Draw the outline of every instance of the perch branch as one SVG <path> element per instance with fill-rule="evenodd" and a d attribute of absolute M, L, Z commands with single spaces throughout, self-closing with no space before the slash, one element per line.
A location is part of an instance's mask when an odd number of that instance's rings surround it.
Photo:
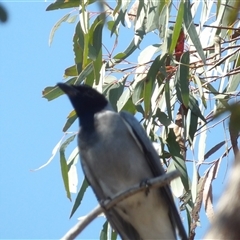
<path fill-rule="evenodd" d="M 180 172 L 176 170 L 158 177 L 150 179 L 147 182 L 147 186 L 143 184 L 144 185 L 137 184 L 133 186 L 129 189 L 125 191 L 121 192 L 117 194 L 110 200 L 106 200 L 101 203 L 102 206 L 99 205 L 86 216 L 83 220 L 79 222 L 66 233 L 61 239 L 62 240 L 71 240 L 77 237 L 85 227 L 95 219 L 98 215 L 107 210 L 108 210 L 114 206 L 121 201 L 141 191 L 147 190 L 145 189 L 148 188 L 157 188 L 162 187 L 166 185 L 172 180 L 180 176 Z"/>

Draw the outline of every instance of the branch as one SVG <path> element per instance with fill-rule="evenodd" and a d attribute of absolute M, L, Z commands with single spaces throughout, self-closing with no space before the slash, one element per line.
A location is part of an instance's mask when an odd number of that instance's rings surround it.
<path fill-rule="evenodd" d="M 137 184 L 133 186 L 129 189 L 125 191 L 119 193 L 115 195 L 112 199 L 112 200 L 107 199 L 101 203 L 102 206 L 99 205 L 86 216 L 83 220 L 79 222 L 64 235 L 61 239 L 62 240 L 71 240 L 77 237 L 87 225 L 95 219 L 98 215 L 107 210 L 108 210 L 114 206 L 121 201 L 141 191 L 146 191 L 146 189 L 153 188 L 157 188 L 162 187 L 166 185 L 172 180 L 180 176 L 180 172 L 176 170 L 158 177 L 147 180 L 147 184 Z"/>

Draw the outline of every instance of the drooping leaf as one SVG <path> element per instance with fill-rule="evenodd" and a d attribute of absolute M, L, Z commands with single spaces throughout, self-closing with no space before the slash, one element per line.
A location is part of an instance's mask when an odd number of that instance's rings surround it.
<path fill-rule="evenodd" d="M 65 124 L 63 128 L 63 132 L 66 132 L 71 126 L 75 121 L 77 118 L 77 116 L 75 110 L 72 110 L 68 116 L 67 118 L 67 122 Z"/>
<path fill-rule="evenodd" d="M 103 225 L 103 227 L 100 234 L 100 240 L 108 240 L 109 239 L 108 234 L 108 224 L 109 224 L 107 220 Z"/>
<path fill-rule="evenodd" d="M 36 169 L 30 170 L 33 171 L 37 171 L 47 166 L 53 159 L 57 153 L 61 146 L 61 144 L 64 138 L 64 136 L 63 136 L 53 149 L 52 152 L 52 154 L 48 161 L 44 164 L 43 165 Z"/>
<path fill-rule="evenodd" d="M 173 123 L 169 117 L 163 112 L 159 109 L 157 109 L 156 116 L 157 116 L 159 121 L 165 126 L 167 127 L 171 125 Z"/>
<path fill-rule="evenodd" d="M 167 145 L 170 153 L 172 157 L 176 168 L 181 174 L 181 179 L 185 189 L 188 193 L 189 189 L 189 187 L 187 169 L 186 164 L 184 160 L 182 155 L 180 154 L 181 150 L 179 144 L 177 143 L 175 135 L 172 129 L 170 129 L 167 140 Z"/>
<path fill-rule="evenodd" d="M 91 61 L 82 71 L 77 78 L 75 82 L 76 85 L 78 85 L 86 79 L 89 75 L 90 74 L 92 73 L 93 69 L 93 64 Z"/>
<path fill-rule="evenodd" d="M 46 11 L 48 11 L 60 9 L 70 8 L 79 7 L 79 5 L 81 5 L 82 0 L 56 0 L 55 2 L 50 4 L 47 8 Z M 88 3 L 89 4 L 91 4 L 95 2 L 97 0 L 89 0 Z"/>
<path fill-rule="evenodd" d="M 115 64 L 119 63 L 128 57 L 138 48 L 140 43 L 141 43 L 142 39 L 143 38 L 138 38 L 138 40 L 136 43 L 134 38 L 132 41 L 126 49 L 126 50 L 115 55 L 107 64 L 106 68 L 112 68 Z"/>
<path fill-rule="evenodd" d="M 172 40 L 171 45 L 169 51 L 170 54 L 172 54 L 175 49 L 175 51 L 176 55 L 176 59 L 178 62 L 180 58 L 180 56 L 178 60 L 177 56 L 179 56 L 179 53 L 177 52 L 183 52 L 184 44 L 184 33 L 182 29 L 182 25 L 184 13 L 184 5 L 183 1 L 181 1 L 178 10 L 177 15 L 176 22 L 174 26 L 172 37 Z M 180 46 L 181 43 L 181 49 L 180 49 L 175 46 Z M 183 43 L 182 45 L 182 41 L 183 39 Z M 176 49 L 174 48 L 178 48 Z"/>
<path fill-rule="evenodd" d="M 191 95 L 193 94 L 189 94 L 189 102 L 188 106 L 189 108 L 194 114 L 200 118 L 205 122 L 206 122 L 206 120 L 202 114 L 199 108 L 197 100 Z"/>
<path fill-rule="evenodd" d="M 206 62 L 206 59 L 203 51 L 202 46 L 197 33 L 196 29 L 194 25 L 194 23 L 191 12 L 191 5 L 190 0 L 186 0 L 185 2 L 184 0 L 184 22 L 187 32 L 193 43 L 199 55 L 204 63 Z"/>
<path fill-rule="evenodd" d="M 144 82 L 146 80 L 141 81 L 137 82 L 133 90 L 132 101 L 133 99 L 133 104 L 137 105 L 138 103 L 139 105 L 141 101 L 142 103 L 143 98 Z"/>
<path fill-rule="evenodd" d="M 82 183 L 81 187 L 78 193 L 77 197 L 75 201 L 71 212 L 70 217 L 70 219 L 81 204 L 81 202 L 83 198 L 87 188 L 88 188 L 89 185 L 86 179 L 85 177 Z"/>
<path fill-rule="evenodd" d="M 76 26 L 75 31 L 73 38 L 73 50 L 75 58 L 74 59 L 75 63 L 77 67 L 77 71 L 79 75 L 80 74 L 82 70 L 83 58 L 84 39 L 84 34 L 79 22 L 78 22 Z"/>
<path fill-rule="evenodd" d="M 117 83 L 110 83 L 103 93 L 107 98 L 111 104 L 111 105 L 116 112 L 117 110 L 117 103 L 119 99 L 123 92 L 124 88 L 124 83 L 119 82 Z"/>
<path fill-rule="evenodd" d="M 96 55 L 94 61 L 93 60 L 94 69 L 94 73 L 96 85 L 98 85 L 100 78 L 100 71 L 102 67 L 103 63 L 102 58 L 102 32 L 104 24 L 104 15 L 102 14 L 96 18 L 97 23 L 94 25 L 94 29 L 92 37 L 93 39 L 93 47 L 95 50 Z"/>
<path fill-rule="evenodd" d="M 71 200 L 71 196 L 69 186 L 68 168 L 68 167 L 65 156 L 65 150 L 68 145 L 73 141 L 76 135 L 74 135 L 65 140 L 65 141 L 61 146 L 59 151 L 60 153 L 60 161 L 62 177 L 64 184 L 65 190 L 68 198 Z"/>
<path fill-rule="evenodd" d="M 173 179 L 170 183 L 171 189 L 175 197 L 179 197 L 178 198 L 182 196 L 184 189 L 183 182 L 182 184 L 181 178 L 177 177 L 179 178 Z M 168 173 L 172 171 L 175 171 L 176 169 L 174 162 L 172 161 L 169 165 L 168 169 L 167 170 Z"/>
<path fill-rule="evenodd" d="M 56 31 L 60 26 L 63 22 L 66 22 L 70 15 L 70 13 L 69 13 L 65 15 L 53 26 L 53 28 L 51 30 L 49 38 L 49 45 L 50 47 L 53 40 L 54 35 Z"/>
<path fill-rule="evenodd" d="M 50 87 L 46 87 L 42 92 L 42 97 L 48 99 L 46 100 L 50 101 L 64 94 L 60 89 L 58 86 L 54 86 Z M 77 78 L 75 77 L 73 78 L 72 78 L 65 82 L 68 84 L 74 84 L 76 82 Z"/>
<path fill-rule="evenodd" d="M 117 103 L 117 110 L 118 112 L 122 111 L 124 107 L 130 98 L 131 98 L 132 94 L 130 90 L 128 89 L 130 88 L 126 88 L 123 92 L 119 99 Z"/>
<path fill-rule="evenodd" d="M 204 156 L 204 160 L 205 160 L 221 148 L 221 147 L 227 142 L 223 141 L 217 144 L 208 151 Z"/>
<path fill-rule="evenodd" d="M 144 82 L 144 91 L 143 96 L 144 100 L 145 116 L 147 116 L 148 115 L 151 108 L 151 99 L 154 86 L 154 83 L 158 72 L 165 68 L 165 62 L 167 55 L 162 56 L 160 55 L 156 57 L 151 66 L 147 74 L 146 79 Z"/>
<path fill-rule="evenodd" d="M 115 12 L 118 8 L 119 10 L 119 4 L 121 4 L 121 8 L 118 12 L 118 14 L 117 18 L 116 18 L 112 28 L 111 35 L 115 32 L 118 27 L 120 23 L 121 22 L 124 27 L 125 25 L 125 16 L 127 13 L 127 9 L 131 1 L 129 0 L 125 0 L 127 1 L 118 1 L 118 4 L 114 12 L 114 14 L 117 12 Z"/>
<path fill-rule="evenodd" d="M 179 66 L 177 73 L 177 82 L 179 85 L 181 97 L 182 103 L 184 104 L 185 108 L 188 108 L 189 100 L 189 52 L 185 52 L 182 56 L 180 61 L 181 63 Z"/>
<path fill-rule="evenodd" d="M 194 136 L 197 130 L 198 124 L 198 117 L 194 114 L 191 112 L 191 116 L 189 130 L 189 134 L 188 132 L 189 136 L 188 136 L 190 140 L 189 142 L 191 146 L 192 145 L 194 138 Z"/>

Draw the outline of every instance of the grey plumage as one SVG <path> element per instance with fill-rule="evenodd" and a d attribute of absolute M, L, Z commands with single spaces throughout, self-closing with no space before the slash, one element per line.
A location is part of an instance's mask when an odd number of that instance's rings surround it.
<path fill-rule="evenodd" d="M 80 128 L 78 138 L 78 143 L 82 168 L 89 183 L 92 187 L 99 201 L 112 197 L 121 191 L 127 190 L 133 185 L 140 183 L 147 179 L 164 174 L 164 171 L 160 163 L 159 158 L 151 142 L 142 127 L 132 115 L 126 112 L 115 113 L 103 95 L 86 85 L 72 86 L 61 83 L 57 85 L 68 95 L 73 106 L 80 120 Z M 166 186 L 159 189 L 150 189 L 149 193 L 141 192 L 132 196 L 117 204 L 116 206 L 105 213 L 112 226 L 119 234 L 124 239 L 176 239 L 176 227 L 182 239 L 186 240 L 187 238 L 183 225 L 173 200 L 169 187 Z"/>

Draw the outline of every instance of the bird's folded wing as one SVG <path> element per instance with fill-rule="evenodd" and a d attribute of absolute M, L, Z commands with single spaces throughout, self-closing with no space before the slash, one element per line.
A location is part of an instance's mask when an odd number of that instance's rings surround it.
<path fill-rule="evenodd" d="M 133 136 L 134 139 L 138 141 L 138 145 L 140 145 L 145 154 L 150 168 L 154 176 L 159 176 L 164 174 L 165 173 L 163 168 L 161 165 L 159 157 L 145 131 L 133 115 L 123 111 L 124 112 L 120 112 L 120 115 L 128 126 L 128 128 Z M 188 239 L 179 214 L 174 202 L 172 194 L 168 185 L 164 187 L 160 188 L 161 194 L 164 196 L 169 207 L 170 212 L 169 215 L 173 226 L 176 226 L 182 239 L 186 240 Z"/>

